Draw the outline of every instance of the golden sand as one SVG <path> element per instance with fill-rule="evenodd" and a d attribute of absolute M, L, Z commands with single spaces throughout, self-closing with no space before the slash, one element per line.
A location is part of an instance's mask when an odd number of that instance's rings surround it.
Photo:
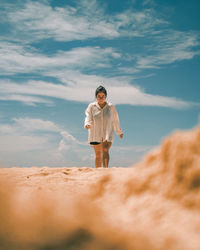
<path fill-rule="evenodd" d="M 51 168 L 45 167 L 19 168 L 0 168 L 0 249 L 24 249 L 28 250 L 45 249 L 81 249 L 96 250 L 111 249 L 116 250 L 120 249 L 147 250 L 200 250 L 200 126 L 190 131 L 176 132 L 164 140 L 159 148 L 145 156 L 141 162 L 131 168 L 121 168 L 97 169 L 85 167 L 79 168 Z"/>

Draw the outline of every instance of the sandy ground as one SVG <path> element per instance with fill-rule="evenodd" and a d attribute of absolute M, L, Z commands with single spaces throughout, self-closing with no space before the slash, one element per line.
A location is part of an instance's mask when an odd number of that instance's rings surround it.
<path fill-rule="evenodd" d="M 138 164 L 129 168 L 121 168 L 97 169 L 85 167 L 63 168 L 34 167 L 30 168 L 0 168 L 0 249 L 34 249 L 82 249 L 101 250 L 105 249 L 162 250 L 200 250 L 200 244 L 200 126 L 191 131 L 177 132 L 164 140 L 158 149 L 150 153 Z"/>

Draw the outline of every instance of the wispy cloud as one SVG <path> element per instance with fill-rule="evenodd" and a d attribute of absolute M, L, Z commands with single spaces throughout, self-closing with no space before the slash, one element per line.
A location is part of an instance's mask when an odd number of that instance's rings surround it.
<path fill-rule="evenodd" d="M 23 131 L 32 132 L 32 131 L 35 132 L 41 131 L 59 133 L 62 138 L 66 139 L 72 143 L 72 142 L 76 144 L 85 145 L 85 143 L 78 140 L 72 135 L 67 131 L 61 128 L 58 125 L 51 121 L 39 119 L 31 118 L 27 117 L 29 118 L 14 118 L 13 120 L 15 123 L 15 128 L 20 129 Z"/>
<path fill-rule="evenodd" d="M 42 98 L 35 96 L 26 95 L 14 94 L 1 93 L 0 96 L 0 100 L 3 101 L 16 101 L 21 102 L 27 105 L 31 106 L 35 106 L 35 105 L 40 103 L 41 104 L 43 103 L 47 105 L 53 105 L 53 101 Z"/>
<path fill-rule="evenodd" d="M 64 148 L 65 152 L 67 147 L 69 149 L 75 145 L 76 147 L 80 145 L 84 146 L 88 142 L 82 142 L 78 140 L 71 134 L 67 130 L 62 128 L 53 122 L 51 121 L 33 118 L 26 117 L 24 118 L 13 118 L 12 123 L 10 124 L 0 124 L 0 139 L 1 137 L 0 150 L 2 152 L 27 151 L 38 150 L 46 148 L 48 150 L 53 147 L 55 152 L 61 152 Z M 61 145 L 65 146 L 65 148 L 61 147 Z"/>
<path fill-rule="evenodd" d="M 157 68 L 165 64 L 170 64 L 177 61 L 188 59 L 192 59 L 195 55 L 199 55 L 199 50 L 194 48 L 199 44 L 198 34 L 193 32 L 181 32 L 170 28 L 170 23 L 160 17 L 153 8 L 145 8 L 139 11 L 132 8 L 121 13 L 108 15 L 106 11 L 106 6 L 101 4 L 95 0 L 81 0 L 78 4 L 73 6 L 67 5 L 64 7 L 53 7 L 46 1 L 39 2 L 25 1 L 23 3 L 9 4 L 4 3 L 1 12 L 1 19 L 4 23 L 8 23 L 7 28 L 9 31 L 1 44 L 0 59 L 1 57 L 0 68 L 3 74 L 28 73 L 36 72 L 40 73 L 48 69 L 62 67 L 63 69 L 70 68 L 82 69 L 88 66 L 92 68 L 110 67 L 110 59 L 116 59 L 120 58 L 121 63 L 126 60 L 127 54 L 122 55 L 111 48 L 104 49 L 97 47 L 83 47 L 75 48 L 69 51 L 58 51 L 50 56 L 40 53 L 28 44 L 41 40 L 49 38 L 59 41 L 66 41 L 83 40 L 102 37 L 107 40 L 111 39 L 117 39 L 121 37 L 145 37 L 148 42 L 151 46 L 144 46 L 142 50 L 129 55 L 129 61 L 132 56 L 133 72 L 137 73 L 144 69 Z M 119 65 L 118 69 L 123 74 L 130 73 L 130 66 Z"/>
<path fill-rule="evenodd" d="M 38 131 L 55 132 L 60 132 L 61 129 L 54 123 L 50 121 L 46 120 L 37 119 L 33 118 L 29 118 L 28 117 L 24 118 L 13 118 L 13 120 L 15 123 L 14 127 L 20 129 L 21 129 L 24 131 Z"/>
<path fill-rule="evenodd" d="M 144 92 L 143 90 L 130 84 L 128 78 L 105 78 L 101 77 L 84 75 L 76 72 L 73 79 L 73 72 L 71 72 L 70 79 L 73 83 L 71 84 L 56 84 L 43 81 L 29 81 L 25 83 L 17 83 L 9 81 L 5 82 L 5 81 L 0 80 L 0 99 L 3 99 L 4 95 L 9 96 L 15 95 L 17 101 L 18 96 L 30 97 L 31 105 L 34 100 L 33 96 L 42 96 L 42 102 L 45 102 L 45 98 L 56 98 L 73 101 L 83 102 L 87 103 L 92 101 L 94 94 L 94 89 L 90 86 L 94 86 L 94 82 L 98 83 L 103 80 L 104 84 L 108 90 L 109 95 L 108 98 L 110 98 L 114 104 L 122 104 L 150 106 L 158 106 L 174 108 L 188 108 L 192 106 L 197 104 L 184 101 L 171 97 L 167 97 L 149 94 Z M 29 101 L 24 98 L 22 102 Z M 47 103 L 49 103 L 49 99 L 47 99 Z M 39 101 L 37 98 L 37 102 Z"/>
<path fill-rule="evenodd" d="M 16 40 L 21 40 L 20 37 L 25 41 L 35 41 L 43 39 L 52 38 L 58 41 L 64 41 L 81 40 L 100 37 L 101 38 L 111 39 L 123 36 L 133 36 L 140 37 L 147 33 L 152 33 L 154 27 L 161 24 L 166 24 L 166 21 L 162 20 L 154 15 L 153 11 L 150 9 L 145 9 L 144 11 L 128 10 L 124 11 L 123 13 L 110 15 L 106 13 L 106 6 L 101 4 L 97 1 L 93 0 L 81 0 L 74 6 L 67 5 L 64 7 L 51 7 L 47 1 L 40 2 L 26 1 L 22 4 L 18 5 L 12 4 L 4 4 L 4 10 L 1 11 L 1 15 L 8 21 L 10 25 L 15 27 L 16 32 L 12 33 Z"/>
<path fill-rule="evenodd" d="M 38 134 L 33 134 L 29 132 L 33 131 L 32 132 L 38 129 L 32 126 L 39 122 L 37 118 L 34 122 L 34 119 L 30 119 L 26 118 L 18 119 L 14 118 L 12 124 L 11 123 L 7 124 L 0 124 L 0 151 L 1 153 L 6 152 L 22 152 L 24 153 L 30 151 L 36 150 L 40 150 L 44 148 L 49 148 L 48 143 L 49 143 L 48 138 L 47 136 L 42 136 Z M 40 126 L 43 122 L 44 123 L 48 125 L 44 126 L 44 124 L 43 124 L 43 128 L 40 129 L 45 129 L 49 127 L 49 122 L 44 121 L 40 121 Z"/>
<path fill-rule="evenodd" d="M 90 67 L 91 70 L 93 68 L 110 67 L 110 60 L 113 58 L 119 58 L 120 54 L 112 48 L 88 47 L 80 47 L 72 49 L 68 51 L 60 51 L 50 56 L 43 54 L 39 53 L 37 50 L 30 46 L 24 46 L 22 45 L 4 42 L 0 42 L 0 69 L 3 75 L 11 75 L 19 73 L 37 73 L 40 75 L 46 72 L 57 69 L 61 70 L 78 69 L 80 70 L 86 68 Z"/>
<path fill-rule="evenodd" d="M 183 32 L 171 30 L 165 30 L 162 34 L 156 35 L 152 46 L 148 46 L 147 50 L 148 50 L 150 55 L 146 56 L 139 55 L 137 59 L 137 64 L 136 68 L 139 69 L 154 68 L 158 68 L 163 65 L 173 63 L 178 61 L 192 59 L 195 55 L 200 55 L 200 51 L 198 47 L 200 45 L 198 35 L 192 32 Z"/>
<path fill-rule="evenodd" d="M 63 41 L 82 40 L 90 38 L 98 37 L 111 38 L 119 36 L 118 32 L 112 22 L 108 22 L 101 13 L 103 11 L 101 7 L 97 8 L 95 1 L 80 1 L 78 6 L 74 7 L 68 5 L 64 8 L 60 8 L 58 7 L 54 8 L 50 6 L 47 2 L 38 2 L 26 1 L 24 5 L 12 5 L 6 6 L 6 10 L 7 14 L 4 13 L 5 17 L 7 15 L 8 20 L 11 24 L 15 26 L 19 34 L 27 41 L 33 39 L 33 41 L 49 38 L 53 38 L 58 41 Z M 15 39 L 21 39 L 17 34 Z M 94 15 L 90 15 L 91 12 Z M 89 7 L 90 4 L 91 10 Z"/>
<path fill-rule="evenodd" d="M 9 124 L 0 124 L 0 150 L 2 159 L 1 160 L 2 164 L 4 162 L 3 157 L 8 158 L 6 165 L 11 166 L 17 162 L 23 166 L 31 163 L 33 165 L 35 164 L 40 166 L 45 165 L 62 166 L 66 164 L 71 167 L 73 163 L 77 166 L 78 162 L 80 163 L 83 156 L 87 154 L 89 149 L 87 141 L 80 141 L 76 138 L 64 128 L 62 128 L 54 122 L 37 118 L 26 117 L 24 118 L 13 118 Z M 88 159 L 85 159 L 85 162 L 88 162 Z"/>

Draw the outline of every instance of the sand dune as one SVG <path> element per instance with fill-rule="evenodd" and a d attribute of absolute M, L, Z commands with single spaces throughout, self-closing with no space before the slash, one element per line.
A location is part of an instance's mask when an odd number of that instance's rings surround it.
<path fill-rule="evenodd" d="M 51 168 L 45 167 L 19 168 L 0 168 L 0 249 L 24 249 L 28 250 L 45 249 L 82 249 L 101 250 L 105 249 L 164 250 L 200 250 L 200 126 L 193 130 L 176 132 L 164 140 L 158 149 L 150 153 L 138 164 L 130 168 L 123 168 L 95 169 L 86 167 L 78 168 Z"/>

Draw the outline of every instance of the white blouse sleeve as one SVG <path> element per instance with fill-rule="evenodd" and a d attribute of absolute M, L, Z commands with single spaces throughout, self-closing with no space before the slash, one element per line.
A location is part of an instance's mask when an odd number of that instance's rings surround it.
<path fill-rule="evenodd" d="M 122 134 L 122 131 L 120 127 L 120 123 L 118 114 L 116 109 L 113 105 L 112 107 L 113 111 L 113 123 L 114 129 L 117 135 L 118 133 L 118 135 Z"/>
<path fill-rule="evenodd" d="M 92 111 L 92 106 L 90 103 L 85 112 L 86 118 L 85 116 L 84 128 L 86 128 L 86 125 L 90 125 L 91 126 L 93 122 Z"/>

